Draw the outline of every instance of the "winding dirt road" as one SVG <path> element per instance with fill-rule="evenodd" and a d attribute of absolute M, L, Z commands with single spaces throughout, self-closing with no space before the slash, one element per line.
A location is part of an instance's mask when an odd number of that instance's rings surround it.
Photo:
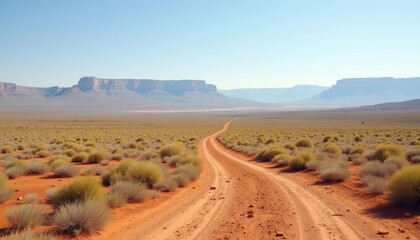
<path fill-rule="evenodd" d="M 200 156 L 204 159 L 203 173 L 198 181 L 193 184 L 191 188 L 182 189 L 171 196 L 157 202 L 144 206 L 141 214 L 134 215 L 128 219 L 121 217 L 118 222 L 113 221 L 112 226 L 97 238 L 102 239 L 242 239 L 382 239 L 398 239 L 402 237 L 386 231 L 386 226 L 363 216 L 344 203 L 322 194 L 318 194 L 303 183 L 298 182 L 286 174 L 280 174 L 276 171 L 255 163 L 248 157 L 239 154 L 227 149 L 217 141 L 218 135 L 227 130 L 232 121 L 226 123 L 222 130 L 205 138 L 200 142 L 199 149 Z M 378 229 L 383 229 L 387 232 L 385 236 L 378 235 Z"/>

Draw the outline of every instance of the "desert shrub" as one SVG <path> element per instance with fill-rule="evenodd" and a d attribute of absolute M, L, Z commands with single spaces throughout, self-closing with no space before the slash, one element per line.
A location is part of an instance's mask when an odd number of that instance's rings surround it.
<path fill-rule="evenodd" d="M 311 161 L 316 159 L 314 155 L 310 152 L 306 151 L 301 151 L 303 152 L 298 152 L 296 156 L 290 159 L 289 163 L 288 161 L 288 166 L 290 169 L 295 171 L 298 170 L 304 169 L 307 162 Z"/>
<path fill-rule="evenodd" d="M 0 172 L 0 203 L 2 203 L 10 199 L 13 193 L 13 190 L 9 182 L 8 178 L 4 173 Z"/>
<path fill-rule="evenodd" d="M 41 151 L 40 150 L 37 154 L 37 157 L 41 158 L 45 158 L 49 156 L 50 156 L 50 152 L 49 152 L 45 150 Z"/>
<path fill-rule="evenodd" d="M 71 149 L 66 149 L 63 151 L 63 155 L 70 157 L 71 157 L 75 156 L 76 152 L 75 150 Z"/>
<path fill-rule="evenodd" d="M 341 149 L 334 143 L 330 142 L 326 144 L 323 149 L 324 152 L 332 154 L 337 154 L 342 153 Z"/>
<path fill-rule="evenodd" d="M 276 155 L 271 161 L 277 163 L 275 164 L 279 167 L 286 166 L 288 165 L 288 163 L 292 157 L 291 155 L 287 154 L 278 154 L 280 155 Z"/>
<path fill-rule="evenodd" d="M 262 150 L 257 154 L 256 159 L 262 162 L 267 162 L 272 160 L 276 155 L 283 154 L 288 154 L 288 151 L 282 147 L 278 146 L 271 146 Z"/>
<path fill-rule="evenodd" d="M 407 152 L 406 156 L 409 161 L 412 162 L 413 162 L 413 158 L 415 158 L 419 156 L 420 156 L 420 148 L 415 148 L 417 149 L 411 149 L 408 151 Z"/>
<path fill-rule="evenodd" d="M 392 156 L 394 157 L 391 157 L 387 158 L 384 162 L 385 165 L 395 165 L 397 169 L 401 169 L 403 167 L 407 166 L 409 163 L 405 160 L 407 159 L 403 158 Z"/>
<path fill-rule="evenodd" d="M 201 167 L 202 162 L 200 157 L 197 154 L 189 153 L 182 156 L 178 159 L 177 163 L 178 167 L 180 165 L 187 165 L 185 164 L 191 165 L 197 167 Z"/>
<path fill-rule="evenodd" d="M 6 162 L 5 167 L 5 169 L 13 168 L 15 167 L 23 169 L 25 169 L 26 166 L 25 166 L 24 162 L 21 161 L 16 159 L 12 159 L 12 160 Z"/>
<path fill-rule="evenodd" d="M 24 175 L 26 169 L 19 166 L 14 166 L 9 168 L 8 168 L 4 171 L 6 175 L 7 175 L 9 179 L 14 179 L 20 176 Z"/>
<path fill-rule="evenodd" d="M 395 172 L 398 168 L 396 165 L 392 164 L 386 164 L 382 163 L 379 161 L 369 161 L 361 166 L 360 171 L 361 178 L 363 179 L 363 177 L 367 175 L 372 176 L 387 178 L 394 174 Z"/>
<path fill-rule="evenodd" d="M 55 236 L 49 233 L 35 233 L 31 232 L 28 230 L 21 232 L 16 232 L 9 236 L 8 240 L 56 240 L 59 239 Z"/>
<path fill-rule="evenodd" d="M 11 153 L 15 150 L 10 146 L 5 146 L 1 148 L 0 151 L 2 154 Z"/>
<path fill-rule="evenodd" d="M 74 203 L 79 202 L 83 202 L 89 200 L 100 201 L 104 201 L 104 193 L 100 184 L 95 178 L 91 177 L 82 177 L 77 179 L 72 182 L 67 186 L 59 190 L 51 197 L 51 201 L 54 207 L 58 207 L 64 204 Z"/>
<path fill-rule="evenodd" d="M 75 154 L 71 160 L 71 161 L 76 163 L 80 163 L 84 162 L 83 163 L 87 162 L 89 155 L 89 154 L 85 152 L 82 152 Z"/>
<path fill-rule="evenodd" d="M 102 152 L 96 151 L 98 152 L 94 152 L 90 154 L 88 158 L 87 163 L 92 164 L 100 163 L 101 161 L 105 160 L 106 156 L 106 154 Z"/>
<path fill-rule="evenodd" d="M 71 143 L 68 143 L 64 144 L 64 146 L 65 148 L 74 150 L 76 152 L 81 152 L 85 150 L 85 146 L 84 146 L 80 144 L 69 142 Z"/>
<path fill-rule="evenodd" d="M 28 203 L 36 203 L 34 202 L 38 201 L 39 197 L 39 195 L 35 193 L 29 193 L 25 195 L 25 202 Z"/>
<path fill-rule="evenodd" d="M 33 204 L 24 204 L 22 205 L 17 207 L 6 212 L 6 216 L 11 226 L 16 229 L 22 229 L 34 227 L 40 225 L 44 222 L 45 217 L 44 213 L 44 209 L 42 206 Z"/>
<path fill-rule="evenodd" d="M 359 142 L 363 141 L 363 137 L 361 136 L 355 136 L 354 139 L 355 142 Z"/>
<path fill-rule="evenodd" d="M 349 159 L 351 161 L 355 164 L 358 165 L 365 163 L 367 160 L 363 155 L 359 154 L 356 153 L 356 154 L 351 155 Z"/>
<path fill-rule="evenodd" d="M 397 145 L 391 144 L 382 144 L 376 146 L 373 153 L 371 154 L 366 157 L 370 160 L 378 160 L 382 162 L 388 158 L 391 157 L 398 157 L 403 158 L 405 157 L 405 153 L 403 148 Z"/>
<path fill-rule="evenodd" d="M 176 174 L 181 174 L 186 175 L 189 179 L 191 181 L 195 180 L 198 178 L 201 171 L 202 170 L 198 167 L 191 164 L 186 164 L 179 166 L 177 170 Z"/>
<path fill-rule="evenodd" d="M 296 149 L 296 145 L 292 143 L 286 143 L 284 146 L 285 149 L 288 149 L 292 151 Z"/>
<path fill-rule="evenodd" d="M 31 162 L 26 164 L 25 173 L 25 175 L 29 175 L 34 174 L 34 175 L 39 174 L 43 174 L 49 171 L 50 169 L 49 165 L 45 163 L 37 161 L 33 161 Z"/>
<path fill-rule="evenodd" d="M 92 142 L 87 143 L 85 146 L 88 147 L 92 148 L 96 148 L 96 143 Z"/>
<path fill-rule="evenodd" d="M 298 141 L 296 144 L 297 147 L 305 147 L 312 148 L 314 145 L 311 139 L 307 138 L 303 138 L 299 140 Z"/>
<path fill-rule="evenodd" d="M 160 166 L 152 162 L 146 161 L 136 161 L 128 159 L 122 161 L 118 167 L 112 169 L 106 174 L 104 174 L 102 179 L 104 185 L 109 185 L 114 183 L 119 180 L 125 180 L 138 182 L 143 183 L 150 187 L 159 182 L 164 177 Z"/>
<path fill-rule="evenodd" d="M 70 163 L 65 163 L 59 166 L 54 169 L 54 175 L 57 177 L 73 177 L 78 175 L 80 171 L 80 169 L 76 166 Z"/>
<path fill-rule="evenodd" d="M 386 190 L 387 184 L 387 179 L 382 177 L 375 176 L 369 175 L 367 175 L 362 177 L 362 181 L 367 187 L 370 192 L 375 193 L 382 193 Z"/>
<path fill-rule="evenodd" d="M 150 160 L 158 158 L 159 156 L 156 152 L 149 150 L 144 151 L 141 155 L 140 153 L 139 159 L 142 160 Z"/>
<path fill-rule="evenodd" d="M 348 162 L 344 159 L 332 160 L 326 159 L 328 160 L 321 161 L 317 169 L 320 178 L 324 181 L 343 181 L 348 178 L 349 178 L 351 174 L 348 168 L 349 166 Z"/>
<path fill-rule="evenodd" d="M 137 182 L 127 181 L 118 181 L 111 185 L 112 193 L 118 194 L 122 196 L 126 202 L 140 202 L 146 200 L 148 196 L 147 191 L 145 186 Z"/>
<path fill-rule="evenodd" d="M 27 147 L 26 146 L 22 144 L 18 144 L 17 147 L 18 150 L 23 150 Z"/>
<path fill-rule="evenodd" d="M 89 200 L 85 201 L 82 201 L 67 203 L 60 206 L 54 215 L 52 219 L 53 224 L 57 226 L 60 231 L 72 233 L 78 235 L 81 233 L 90 233 L 101 230 L 107 223 L 109 218 L 110 214 L 109 210 L 104 201 L 98 201 Z"/>
<path fill-rule="evenodd" d="M 64 155 L 55 155 L 53 156 L 52 156 L 49 162 L 50 162 L 50 166 L 54 169 L 64 164 L 68 164 L 70 162 L 70 158 Z"/>
<path fill-rule="evenodd" d="M 411 158 L 410 162 L 413 164 L 420 164 L 420 156 L 415 156 Z"/>
<path fill-rule="evenodd" d="M 307 162 L 306 161 L 305 168 L 308 170 L 313 171 L 317 169 L 321 162 L 322 161 L 320 161 L 316 159 L 315 160 L 311 160 Z"/>
<path fill-rule="evenodd" d="M 51 202 L 53 198 L 59 191 L 59 189 L 55 187 L 47 189 L 45 193 L 47 202 Z"/>
<path fill-rule="evenodd" d="M 178 175 L 170 175 L 168 176 L 158 184 L 154 187 L 157 189 L 163 192 L 171 192 L 175 190 L 179 187 L 178 178 L 177 180 Z M 188 184 L 189 182 L 188 180 L 184 181 L 187 182 L 184 184 Z M 186 176 L 183 177 L 187 178 Z"/>
<path fill-rule="evenodd" d="M 123 206 L 125 203 L 126 205 L 126 198 L 122 195 L 120 193 L 114 192 L 112 192 L 107 195 L 106 199 L 109 207 L 113 208 L 117 208 Z"/>
<path fill-rule="evenodd" d="M 175 143 L 171 143 L 164 146 L 159 150 L 159 154 L 162 160 L 165 157 L 170 157 L 176 155 L 180 156 L 184 154 L 185 152 L 185 147 L 183 143 L 177 142 L 173 142 Z"/>
<path fill-rule="evenodd" d="M 389 187 L 390 191 L 389 197 L 392 202 L 397 203 L 403 204 L 411 207 L 414 206 L 420 206 L 420 165 L 414 165 L 403 168 L 394 175 L 390 181 Z"/>
<path fill-rule="evenodd" d="M 123 159 L 124 157 L 124 155 L 122 154 L 112 154 L 111 157 L 112 160 L 115 160 L 119 161 Z"/>

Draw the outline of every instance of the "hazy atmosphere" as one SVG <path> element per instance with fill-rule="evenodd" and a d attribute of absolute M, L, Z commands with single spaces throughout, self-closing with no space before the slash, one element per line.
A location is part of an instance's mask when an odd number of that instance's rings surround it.
<path fill-rule="evenodd" d="M 57 85 L 65 87 L 74 85 L 78 79 L 84 76 L 95 76 L 105 78 L 196 79 L 202 79 L 222 89 L 253 87 L 289 87 L 300 84 L 313 84 L 330 87 L 338 79 L 354 77 L 414 77 L 420 75 L 418 45 L 420 41 L 419 14 L 420 5 L 418 1 L 214 1 L 51 1 L 2 1 L 0 8 L 0 82 L 12 82 L 20 85 L 45 87 Z"/>

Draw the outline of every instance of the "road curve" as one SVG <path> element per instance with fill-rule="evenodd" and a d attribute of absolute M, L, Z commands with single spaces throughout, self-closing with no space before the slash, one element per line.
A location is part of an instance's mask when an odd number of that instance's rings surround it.
<path fill-rule="evenodd" d="M 181 193 L 177 193 L 171 199 L 151 208 L 122 229 L 123 225 L 115 225 L 112 234 L 104 235 L 98 239 L 111 239 L 117 237 L 121 239 L 228 239 L 363 239 L 381 239 L 372 228 L 356 215 L 351 213 L 337 214 L 337 203 L 326 202 L 318 195 L 312 193 L 302 185 L 278 173 L 250 161 L 251 158 L 238 154 L 226 148 L 217 141 L 217 137 L 229 128 L 232 121 L 225 124 L 223 129 L 201 140 L 199 146 L 199 153 L 204 162 L 204 170 L 200 179 L 193 189 L 180 189 Z"/>

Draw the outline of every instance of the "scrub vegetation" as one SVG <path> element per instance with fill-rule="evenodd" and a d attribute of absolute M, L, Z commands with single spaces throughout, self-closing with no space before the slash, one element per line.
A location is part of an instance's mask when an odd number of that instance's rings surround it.
<path fill-rule="evenodd" d="M 215 131 L 225 119 L 215 124 L 203 123 L 184 123 L 185 118 L 163 120 L 155 118 L 116 120 L 52 120 L 38 121 L 34 120 L 4 121 L 0 128 L 1 133 L 0 140 L 0 210 L 5 213 L 1 217 L 11 230 L 9 237 L 15 239 L 45 235 L 47 239 L 54 239 L 55 236 L 32 229 L 51 227 L 58 233 L 78 235 L 98 231 L 105 228 L 114 208 L 123 208 L 129 204 L 141 204 L 151 198 L 158 197 L 160 192 L 174 191 L 178 188 L 186 186 L 199 177 L 202 165 L 198 152 L 198 141 L 203 137 Z M 34 188 L 22 186 L 19 184 L 34 184 Z"/>

